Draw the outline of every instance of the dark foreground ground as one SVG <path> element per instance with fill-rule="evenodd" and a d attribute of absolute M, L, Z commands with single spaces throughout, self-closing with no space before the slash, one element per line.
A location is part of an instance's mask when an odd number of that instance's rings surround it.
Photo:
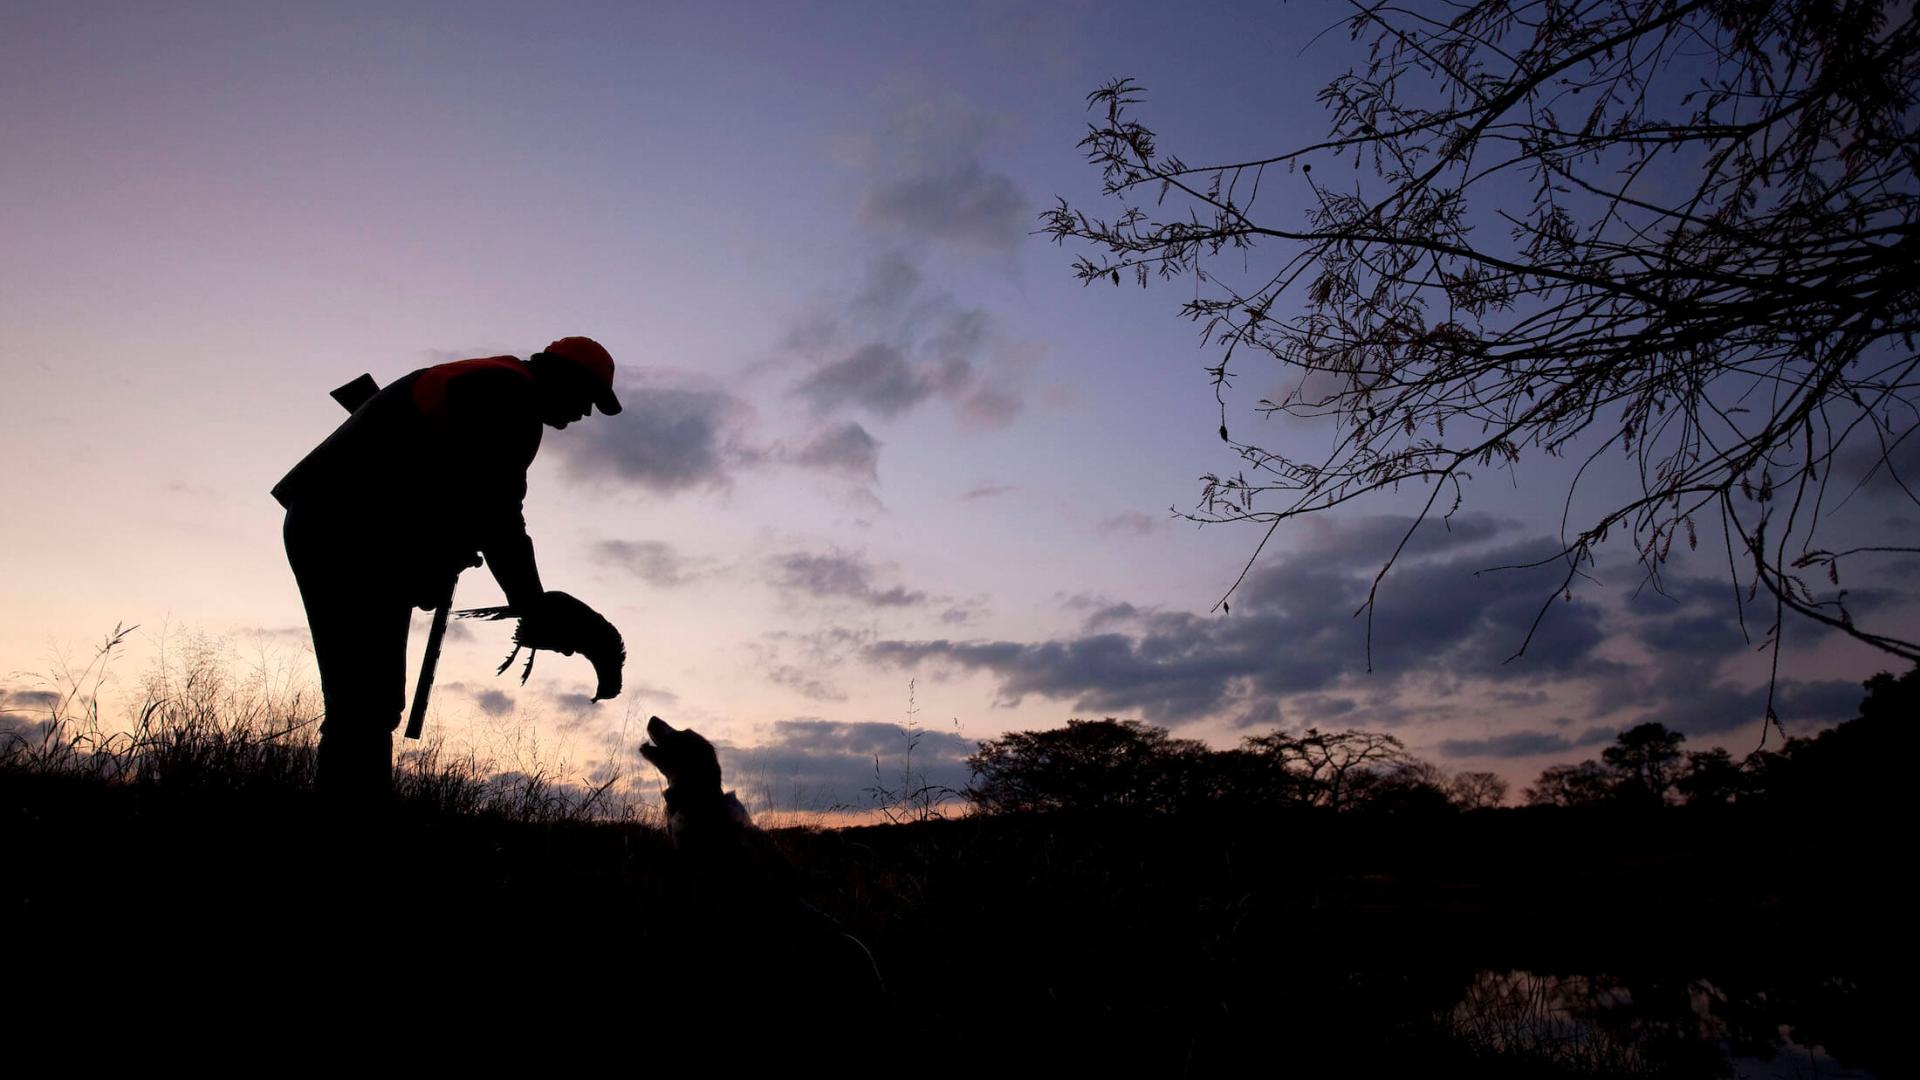
<path fill-rule="evenodd" d="M 403 1068 L 534 1061 L 553 1068 L 597 1062 L 640 1071 L 668 1060 L 720 1072 L 745 1062 L 888 1076 L 1109 1075 L 1711 1076 L 1777 1054 L 1775 1075 L 1904 1074 L 1910 1059 L 1895 1047 L 1905 990 L 1906 906 L 1894 880 L 1906 848 L 1890 824 L 1756 813 L 1506 810 L 1420 819 L 1301 815 L 1247 819 L 1005 817 L 776 835 L 795 876 L 758 882 L 773 898 L 728 895 L 755 884 L 690 871 L 656 831 L 626 824 L 526 824 L 401 806 L 376 820 L 342 822 L 303 791 L 232 793 L 0 772 L 8 1025 L 64 1054 L 104 1059 L 186 1052 L 210 1064 L 313 1065 L 331 1058 Z M 875 958 L 885 987 L 869 983 L 827 918 L 859 937 Z"/>

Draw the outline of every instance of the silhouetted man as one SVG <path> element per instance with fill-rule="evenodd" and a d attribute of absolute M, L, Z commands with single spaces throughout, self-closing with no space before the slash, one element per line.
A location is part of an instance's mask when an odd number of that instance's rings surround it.
<path fill-rule="evenodd" d="M 284 544 L 306 608 L 326 706 L 318 757 L 318 782 L 324 792 L 381 797 L 392 787 L 392 738 L 406 698 L 406 647 L 412 607 L 443 607 L 461 570 L 485 562 L 525 624 L 540 620 L 544 593 L 522 513 L 527 469 L 538 451 L 544 425 L 560 429 L 598 409 L 609 416 L 622 409 L 612 387 L 614 364 L 604 347 L 586 337 L 566 337 L 525 361 L 507 356 L 458 361 L 414 371 L 372 395 L 272 490 L 286 510 Z"/>

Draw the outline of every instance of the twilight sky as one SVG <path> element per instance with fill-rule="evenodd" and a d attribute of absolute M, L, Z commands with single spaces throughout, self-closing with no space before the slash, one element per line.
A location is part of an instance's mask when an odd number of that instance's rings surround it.
<path fill-rule="evenodd" d="M 731 781 L 756 798 L 805 809 L 860 803 L 876 754 L 895 755 L 911 678 L 934 778 L 957 784 L 971 740 L 1082 716 L 1136 716 L 1221 745 L 1279 726 L 1380 727 L 1447 769 L 1493 769 L 1524 783 L 1546 764 L 1589 757 L 1622 726 L 1652 718 L 1744 752 L 1758 737 L 1764 658 L 1743 642 L 1723 562 L 1680 563 L 1667 598 L 1642 590 L 1624 544 L 1509 664 L 1550 583 L 1480 570 L 1553 551 L 1565 471 L 1534 463 L 1478 479 L 1451 530 L 1428 527 L 1383 589 L 1369 674 L 1355 610 L 1409 503 L 1387 499 L 1279 532 L 1227 615 L 1207 614 L 1259 536 L 1180 522 L 1204 472 L 1233 469 L 1203 369 L 1218 358 L 1175 311 L 1191 285 L 1082 289 L 1069 272 L 1072 255 L 1031 232 L 1056 195 L 1097 208 L 1098 176 L 1077 153 L 1087 90 L 1123 74 L 1150 88 L 1145 119 L 1188 159 L 1248 157 L 1324 133 L 1314 90 L 1360 56 L 1335 24 L 1341 4 L 507 5 L 60 4 L 10 8 L 0 19 L 0 453 L 10 463 L 0 533 L 0 708 L 36 707 L 63 657 L 81 662 L 116 623 L 141 623 L 113 684 L 124 698 L 163 649 L 206 634 L 250 664 L 301 677 L 312 665 L 269 487 L 341 418 L 326 391 L 365 370 L 383 382 L 442 359 L 533 351 L 563 334 L 597 337 L 618 361 L 625 413 L 547 433 L 526 509 L 546 582 L 595 604 L 628 636 L 628 696 L 590 708 L 585 661 L 546 655 L 526 687 L 491 672 L 508 648 L 504 626 L 473 626 L 451 638 L 435 700 L 436 731 L 517 764 L 562 762 L 583 776 L 614 763 L 652 781 L 631 753 L 651 712 L 730 745 Z M 1790 624 L 1781 714 L 1796 732 L 1848 715 L 1880 656 Z M 1877 480 L 1847 509 L 1868 528 L 1913 531 Z M 1309 446 L 1328 431 L 1246 417 L 1271 439 Z M 460 606 L 501 602 L 483 570 L 462 579 Z M 1910 597 L 1885 587 L 1872 602 L 1913 626 Z M 1250 402 L 1279 372 L 1247 372 Z"/>

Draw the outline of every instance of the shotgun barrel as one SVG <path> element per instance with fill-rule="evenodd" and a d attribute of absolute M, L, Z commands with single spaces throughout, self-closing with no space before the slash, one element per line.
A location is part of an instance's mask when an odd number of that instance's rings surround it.
<path fill-rule="evenodd" d="M 447 629 L 453 592 L 449 589 L 448 594 L 435 610 L 404 734 L 407 739 L 418 740 L 421 736 L 427 706 L 443 642 Z"/>

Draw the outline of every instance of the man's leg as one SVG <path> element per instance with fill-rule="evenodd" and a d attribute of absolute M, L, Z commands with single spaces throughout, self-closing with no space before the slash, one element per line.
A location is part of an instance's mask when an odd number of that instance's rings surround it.
<path fill-rule="evenodd" d="M 405 701 L 406 645 L 412 608 L 395 589 L 383 587 L 387 573 L 348 536 L 296 512 L 289 512 L 285 533 L 287 551 L 306 609 L 321 678 L 325 709 L 317 761 L 317 783 L 323 792 L 356 800 L 381 801 L 390 794 L 392 779 L 392 732 L 397 728 Z"/>

